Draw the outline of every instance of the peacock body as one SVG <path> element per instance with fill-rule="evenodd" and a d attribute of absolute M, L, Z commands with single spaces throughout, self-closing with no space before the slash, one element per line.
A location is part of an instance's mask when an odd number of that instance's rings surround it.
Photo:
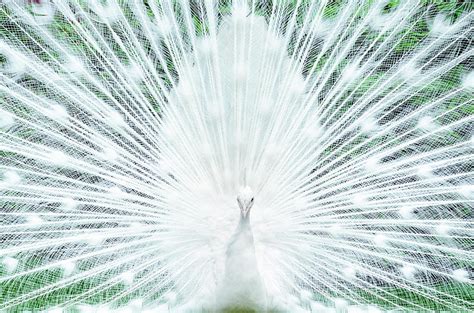
<path fill-rule="evenodd" d="M 185 0 L 143 1 L 95 0 L 10 0 L 0 3 L 0 311 L 47 311 L 212 312 L 241 308 L 273 312 L 358 312 L 394 310 L 467 312 L 473 309 L 473 258 L 474 56 L 474 14 L 469 3 L 427 1 L 345 0 L 335 1 Z"/>
<path fill-rule="evenodd" d="M 225 271 L 224 276 L 217 289 L 217 296 L 218 308 L 223 310 L 228 309 L 252 309 L 262 312 L 266 310 L 266 298 L 265 291 L 259 270 L 255 251 L 253 234 L 250 222 L 250 211 L 254 201 L 251 189 L 247 186 L 242 189 L 239 193 L 238 199 L 241 212 L 239 223 L 233 235 L 228 242 L 225 257 Z"/>

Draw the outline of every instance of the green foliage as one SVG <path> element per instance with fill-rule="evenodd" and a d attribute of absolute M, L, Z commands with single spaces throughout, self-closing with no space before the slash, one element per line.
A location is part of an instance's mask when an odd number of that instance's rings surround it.
<path fill-rule="evenodd" d="M 455 305 L 465 306 L 465 304 L 456 302 L 453 298 L 449 298 L 449 295 L 455 295 L 461 298 L 465 301 L 472 304 L 471 305 L 472 310 L 474 310 L 474 286 L 469 284 L 457 283 L 446 283 L 433 287 L 436 291 L 446 294 L 445 298 L 446 304 L 444 305 L 437 301 L 431 300 L 432 293 L 428 292 L 426 295 L 422 295 L 418 292 L 411 291 L 401 288 L 385 288 L 381 291 L 371 291 L 370 293 L 359 290 L 358 295 L 369 302 L 382 307 L 389 309 L 393 307 L 393 303 L 397 303 L 404 306 L 406 309 L 419 310 L 421 306 L 424 310 L 433 310 L 437 312 L 462 312 L 457 310 L 453 311 L 452 307 Z"/>

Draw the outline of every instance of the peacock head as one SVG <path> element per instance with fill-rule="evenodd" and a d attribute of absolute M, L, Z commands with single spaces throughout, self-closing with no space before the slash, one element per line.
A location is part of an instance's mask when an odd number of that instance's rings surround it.
<path fill-rule="evenodd" d="M 250 187 L 246 186 L 240 189 L 238 194 L 237 199 L 238 204 L 241 211 L 241 216 L 246 219 L 249 215 L 250 210 L 252 207 L 254 203 L 254 196 L 252 191 Z"/>

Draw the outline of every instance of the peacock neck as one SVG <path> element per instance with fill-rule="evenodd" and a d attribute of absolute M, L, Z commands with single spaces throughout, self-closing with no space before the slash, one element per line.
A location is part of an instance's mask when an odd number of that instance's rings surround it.
<path fill-rule="evenodd" d="M 249 215 L 251 214 L 241 214 L 241 216 L 239 226 L 244 227 L 248 227 L 250 224 L 250 219 Z"/>

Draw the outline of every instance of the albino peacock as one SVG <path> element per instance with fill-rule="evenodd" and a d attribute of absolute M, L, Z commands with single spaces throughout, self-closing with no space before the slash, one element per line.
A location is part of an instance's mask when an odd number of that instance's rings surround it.
<path fill-rule="evenodd" d="M 87 312 L 210 312 L 243 309 L 276 312 L 378 312 L 387 310 L 468 312 L 473 310 L 474 236 L 474 113 L 474 11 L 469 1 L 323 0 L 162 0 L 9 0 L 0 2 L 0 312 L 42 311 Z"/>
<path fill-rule="evenodd" d="M 263 285 L 258 268 L 254 245 L 254 240 L 250 222 L 250 211 L 254 203 L 254 199 L 251 188 L 246 185 L 239 193 L 237 200 L 241 213 L 238 226 L 227 247 L 225 263 L 225 272 L 223 280 L 218 287 L 217 300 L 219 304 L 217 308 L 224 309 L 234 308 L 239 309 L 248 308 L 263 311 L 266 309 L 266 298 Z"/>

